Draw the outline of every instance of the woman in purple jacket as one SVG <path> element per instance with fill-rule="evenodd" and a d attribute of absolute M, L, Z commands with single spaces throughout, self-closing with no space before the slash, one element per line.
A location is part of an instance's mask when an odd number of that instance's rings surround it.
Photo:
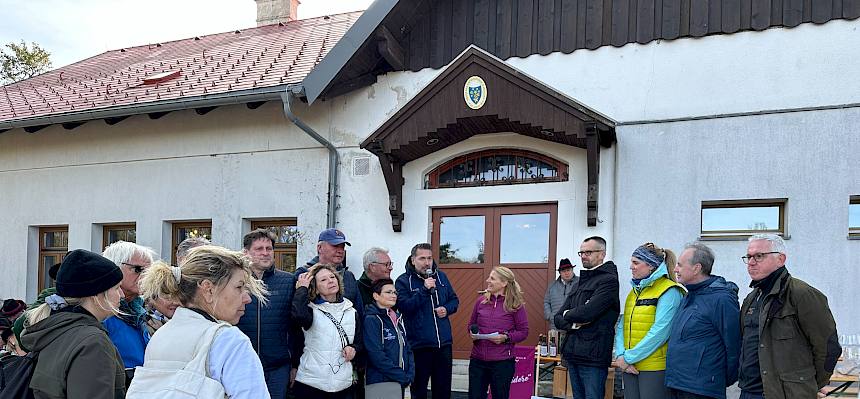
<path fill-rule="evenodd" d="M 469 376 L 469 399 L 487 399 L 488 385 L 493 398 L 504 399 L 509 397 L 510 386 L 515 369 L 515 361 L 514 344 L 525 340 L 528 335 L 528 322 L 522 292 L 512 271 L 505 267 L 495 267 L 487 280 L 487 289 L 475 304 L 470 320 L 469 326 L 473 341 L 473 348 L 470 355 Z M 492 334 L 498 333 L 487 338 L 478 339 L 477 334 Z"/>

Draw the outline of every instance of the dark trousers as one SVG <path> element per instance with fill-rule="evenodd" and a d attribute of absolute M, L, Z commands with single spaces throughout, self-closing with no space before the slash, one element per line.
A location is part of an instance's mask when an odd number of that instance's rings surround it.
<path fill-rule="evenodd" d="M 470 359 L 468 389 L 469 387 L 469 399 L 486 399 L 488 386 L 494 399 L 498 398 L 505 399 L 509 397 L 511 383 L 515 370 L 515 359 L 511 359 L 496 361 L 484 361 L 476 359 Z"/>
<path fill-rule="evenodd" d="M 742 391 L 740 396 L 739 399 L 764 399 L 763 393 L 751 393 L 747 391 Z"/>
<path fill-rule="evenodd" d="M 428 399 L 427 391 L 428 381 L 432 381 L 432 399 L 450 399 L 451 395 L 452 365 L 452 345 L 447 345 L 440 348 L 423 348 L 413 349 L 413 353 L 415 365 L 415 375 L 414 380 L 410 387 L 411 399 Z"/>
<path fill-rule="evenodd" d="M 330 399 L 354 399 L 354 393 L 355 385 L 342 391 L 336 392 L 328 392 L 303 384 L 300 382 L 296 381 L 293 387 L 293 391 L 296 398 Z"/>
<path fill-rule="evenodd" d="M 579 399 L 603 399 L 605 392 L 605 385 L 608 374 L 608 368 L 604 367 L 579 366 L 568 361 L 568 371 L 573 392 L 573 397 Z"/>
<path fill-rule="evenodd" d="M 670 398 L 673 399 L 714 399 L 711 397 L 697 394 L 679 390 L 673 388 L 669 388 L 671 394 Z"/>
<path fill-rule="evenodd" d="M 268 390 L 272 399 L 282 399 L 286 398 L 287 389 L 289 384 L 290 370 L 290 362 L 281 367 L 277 368 L 264 370 L 264 376 Z"/>

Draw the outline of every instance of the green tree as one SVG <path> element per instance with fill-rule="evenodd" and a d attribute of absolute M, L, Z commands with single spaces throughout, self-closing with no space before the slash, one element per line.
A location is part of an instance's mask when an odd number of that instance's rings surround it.
<path fill-rule="evenodd" d="M 5 45 L 3 49 L 0 49 L 0 84 L 8 84 L 29 78 L 47 71 L 51 68 L 50 53 L 32 41 L 29 47 L 23 40 L 18 44 L 11 42 Z"/>

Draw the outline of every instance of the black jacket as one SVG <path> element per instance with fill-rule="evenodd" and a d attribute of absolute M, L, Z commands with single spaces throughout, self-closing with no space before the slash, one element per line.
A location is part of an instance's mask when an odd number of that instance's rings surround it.
<path fill-rule="evenodd" d="M 619 284 L 616 264 L 610 261 L 594 269 L 583 269 L 580 273 L 579 283 L 575 290 L 568 296 L 560 310 L 554 317 L 555 325 L 568 331 L 562 347 L 562 355 L 567 362 L 581 366 L 598 367 L 609 367 L 611 362 L 614 333 L 614 327 L 620 313 Z M 572 328 L 573 324 L 581 325 L 576 329 Z"/>

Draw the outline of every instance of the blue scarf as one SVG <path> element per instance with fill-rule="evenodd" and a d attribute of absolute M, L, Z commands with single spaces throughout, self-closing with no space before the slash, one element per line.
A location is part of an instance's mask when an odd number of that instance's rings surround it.
<path fill-rule="evenodd" d="M 147 313 L 144 307 L 144 301 L 140 296 L 128 303 L 125 298 L 121 298 L 119 309 L 121 313 L 117 315 L 117 317 L 132 327 L 139 328 L 145 323 L 147 317 Z"/>

